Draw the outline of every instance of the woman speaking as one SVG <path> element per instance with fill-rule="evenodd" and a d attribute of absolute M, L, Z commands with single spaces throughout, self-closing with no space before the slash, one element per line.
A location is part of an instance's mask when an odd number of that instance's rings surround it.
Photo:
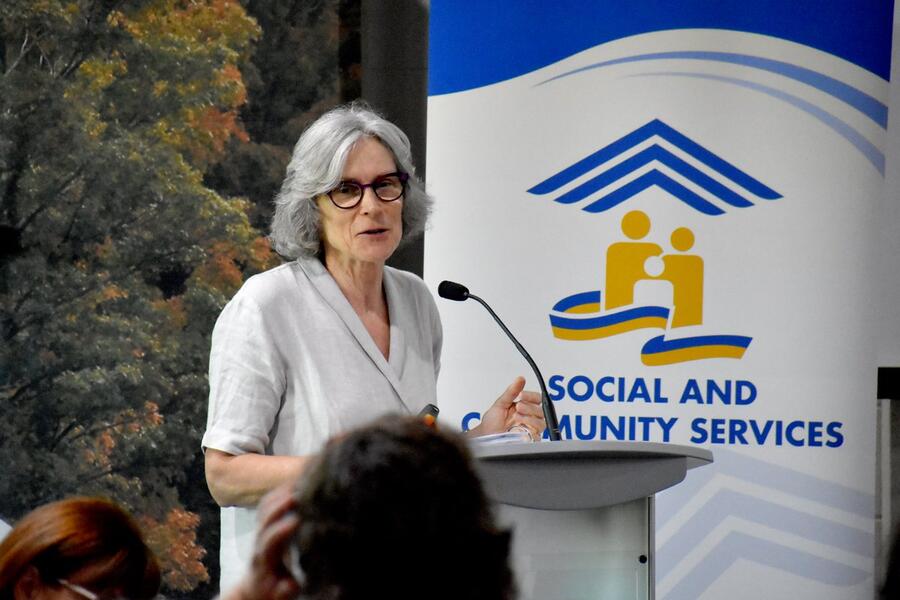
<path fill-rule="evenodd" d="M 251 551 L 255 528 L 253 507 L 268 490 L 297 479 L 308 461 L 331 436 L 358 426 L 388 412 L 417 413 L 428 403 L 435 403 L 442 338 L 441 322 L 432 296 L 419 277 L 384 265 L 400 244 L 423 231 L 432 203 L 413 169 L 408 138 L 400 129 L 361 104 L 351 104 L 327 112 L 307 129 L 296 144 L 276 205 L 271 238 L 278 253 L 295 260 L 250 278 L 222 311 L 211 338 L 209 419 L 203 440 L 207 481 L 214 499 L 223 507 L 221 553 L 222 591 L 241 576 Z M 524 378 L 515 379 L 485 413 L 474 435 L 502 432 L 519 424 L 539 433 L 545 427 L 538 393 L 523 392 Z"/>

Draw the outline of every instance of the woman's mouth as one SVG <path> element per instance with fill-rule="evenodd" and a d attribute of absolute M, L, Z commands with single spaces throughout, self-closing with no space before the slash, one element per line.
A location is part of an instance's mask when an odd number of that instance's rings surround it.
<path fill-rule="evenodd" d="M 360 235 L 371 236 L 379 235 L 384 233 L 388 231 L 387 229 L 383 228 L 374 228 L 363 231 Z"/>

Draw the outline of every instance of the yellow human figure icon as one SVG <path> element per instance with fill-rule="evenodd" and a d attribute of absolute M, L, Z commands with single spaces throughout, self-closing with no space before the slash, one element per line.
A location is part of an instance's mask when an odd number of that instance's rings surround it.
<path fill-rule="evenodd" d="M 662 248 L 654 243 L 633 241 L 635 242 L 615 242 L 608 247 L 606 257 L 606 271 L 604 309 L 609 310 L 632 304 L 634 300 L 634 286 L 640 281 L 653 278 L 645 272 L 644 264 L 649 257 L 662 255 Z M 649 217 L 641 211 L 630 211 L 622 219 L 621 226 L 623 233 L 632 240 L 640 240 L 649 233 L 651 224 Z"/>
<path fill-rule="evenodd" d="M 696 255 L 682 254 L 667 254 L 662 257 L 664 268 L 658 278 L 671 282 L 673 289 L 673 313 L 670 325 L 672 328 L 685 326 L 698 325 L 702 323 L 703 311 L 703 273 L 704 267 L 702 258 Z M 694 243 L 694 234 L 690 229 L 682 227 L 673 231 L 670 239 L 672 247 L 679 252 L 686 252 L 692 248 Z"/>

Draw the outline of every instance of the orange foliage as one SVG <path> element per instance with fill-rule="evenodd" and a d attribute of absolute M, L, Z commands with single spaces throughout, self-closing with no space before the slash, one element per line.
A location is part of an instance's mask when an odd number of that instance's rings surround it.
<path fill-rule="evenodd" d="M 279 262 L 279 258 L 273 251 L 270 243 L 267 237 L 259 236 L 253 240 L 250 250 L 251 255 L 256 264 L 259 269 L 267 269 L 276 266 Z"/>
<path fill-rule="evenodd" d="M 144 418 L 146 423 L 151 426 L 158 426 L 162 424 L 163 420 L 163 416 L 159 411 L 159 406 L 155 403 L 149 401 L 145 403 L 145 413 Z"/>
<path fill-rule="evenodd" d="M 232 244 L 225 242 L 217 242 L 210 250 L 208 259 L 199 267 L 195 271 L 193 276 L 215 289 L 230 295 L 238 289 L 243 282 L 242 272 L 236 261 L 238 253 Z"/>
<path fill-rule="evenodd" d="M 149 516 L 142 516 L 139 521 L 146 536 L 148 545 L 153 549 L 159 560 L 165 582 L 169 587 L 179 591 L 190 591 L 200 583 L 209 581 L 209 574 L 201 561 L 207 552 L 197 542 L 196 530 L 200 523 L 200 517 L 196 514 L 180 508 L 174 508 L 167 513 L 165 520 L 161 522 Z"/>
<path fill-rule="evenodd" d="M 117 299 L 126 298 L 129 296 L 128 291 L 114 284 L 111 284 L 104 287 L 100 292 L 100 302 Z"/>
<path fill-rule="evenodd" d="M 227 141 L 233 136 L 244 142 L 249 141 L 249 136 L 238 120 L 237 110 L 222 111 L 214 107 L 209 107 L 195 115 L 192 115 L 191 124 L 194 128 L 204 133 L 207 137 L 207 142 L 212 151 L 207 157 L 199 157 L 208 159 L 220 156 L 223 152 Z M 195 153 L 203 151 L 199 149 L 194 149 Z"/>
<path fill-rule="evenodd" d="M 109 431 L 104 431 L 98 436 L 97 441 L 99 447 L 106 456 L 116 447 L 116 443 Z"/>
<path fill-rule="evenodd" d="M 194 166 L 202 170 L 219 160 L 229 139 L 233 137 L 245 142 L 249 141 L 249 136 L 239 121 L 238 109 L 247 102 L 247 91 L 238 65 L 248 54 L 252 43 L 261 33 L 258 24 L 246 12 L 241 3 L 234 0 L 157 0 L 130 14 L 114 11 L 109 20 L 110 25 L 122 28 L 142 44 L 152 48 L 190 48 L 196 52 L 208 51 L 212 60 L 224 59 L 213 73 L 213 81 L 202 78 L 179 81 L 155 81 L 152 92 L 158 96 L 167 91 L 175 92 L 186 102 L 176 119 L 164 115 L 156 125 L 165 143 L 177 148 L 191 158 Z M 98 74 L 91 80 L 100 80 L 115 68 L 117 63 L 97 65 Z"/>
<path fill-rule="evenodd" d="M 233 106 L 239 106 L 244 104 L 247 99 L 247 95 L 246 88 L 244 84 L 242 74 L 236 65 L 228 63 L 218 72 L 218 78 L 221 83 L 230 84 L 235 91 L 235 95 L 232 100 Z"/>
<path fill-rule="evenodd" d="M 128 435 L 139 434 L 144 427 L 154 428 L 162 424 L 164 417 L 159 411 L 159 407 L 156 403 L 148 401 L 144 405 L 144 410 L 140 412 L 133 409 L 125 410 L 114 416 L 110 422 L 105 424 L 92 439 L 84 450 L 85 462 L 106 467 L 110 464 L 110 456 L 118 444 L 118 441 Z"/>
<path fill-rule="evenodd" d="M 109 467 L 110 463 L 110 456 L 116 445 L 116 441 L 112 434 L 109 430 L 103 430 L 94 438 L 92 444 L 83 450 L 85 462 L 105 468 Z"/>
<path fill-rule="evenodd" d="M 171 326 L 175 329 L 180 330 L 187 326 L 188 318 L 184 303 L 182 296 L 175 296 L 170 298 L 157 300 L 152 303 L 154 309 L 164 312 Z"/>

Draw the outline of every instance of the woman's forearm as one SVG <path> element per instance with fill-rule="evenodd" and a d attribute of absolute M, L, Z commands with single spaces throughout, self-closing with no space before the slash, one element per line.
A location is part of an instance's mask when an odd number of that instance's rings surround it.
<path fill-rule="evenodd" d="M 282 484 L 295 482 L 310 460 L 311 456 L 275 456 L 256 454 L 233 455 L 214 449 L 207 449 L 205 456 L 205 470 L 208 487 L 215 501 L 221 506 L 255 506 L 263 495 Z"/>

